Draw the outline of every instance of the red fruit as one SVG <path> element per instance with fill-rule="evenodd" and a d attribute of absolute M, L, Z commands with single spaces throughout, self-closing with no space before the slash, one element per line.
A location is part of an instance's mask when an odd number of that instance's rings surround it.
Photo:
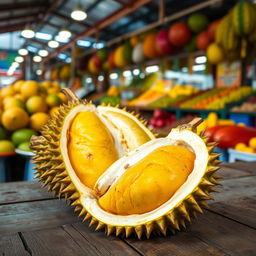
<path fill-rule="evenodd" d="M 187 24 L 184 22 L 177 22 L 170 27 L 169 32 L 169 39 L 170 41 L 174 46 L 181 47 L 187 44 L 189 41 L 191 37 L 191 33 L 189 28 Z"/>
<path fill-rule="evenodd" d="M 224 125 L 221 125 L 212 127 L 206 129 L 204 133 L 204 136 L 209 136 L 209 142 L 214 142 L 214 136 L 217 131 L 222 128 L 226 127 L 228 127 Z"/>
<path fill-rule="evenodd" d="M 109 54 L 108 59 L 108 63 L 110 68 L 115 68 L 114 55 L 114 51 L 113 51 Z"/>
<path fill-rule="evenodd" d="M 206 30 L 202 32 L 197 36 L 196 42 L 197 48 L 201 50 L 205 50 L 203 51 L 207 50 L 207 49 L 211 42 L 208 35 L 208 31 Z"/>
<path fill-rule="evenodd" d="M 161 128 L 165 126 L 166 124 L 165 120 L 161 119 L 157 119 L 155 123 L 155 125 L 157 128 Z"/>
<path fill-rule="evenodd" d="M 94 55 L 93 58 L 94 64 L 96 68 L 97 66 L 97 69 L 100 69 L 102 65 L 102 63 L 100 59 L 97 55 Z"/>
<path fill-rule="evenodd" d="M 214 141 L 218 142 L 218 147 L 222 149 L 233 148 L 237 145 L 235 144 L 241 143 L 248 144 L 249 140 L 253 137 L 256 137 L 256 129 L 251 127 L 230 126 L 229 126 L 218 129 L 215 133 L 214 136 Z"/>
<path fill-rule="evenodd" d="M 173 51 L 174 50 L 173 47 L 169 41 L 168 37 L 169 31 L 168 29 L 163 29 L 157 34 L 156 39 L 156 48 L 158 53 L 162 55 L 169 54 L 171 54 Z"/>
<path fill-rule="evenodd" d="M 217 21 L 213 21 L 209 26 L 207 31 L 208 35 L 210 41 L 213 42 L 215 39 L 215 33 L 220 22 L 220 20 L 215 20 Z"/>
<path fill-rule="evenodd" d="M 153 114 L 154 118 L 164 118 L 166 116 L 166 112 L 160 109 L 156 109 Z"/>
<path fill-rule="evenodd" d="M 149 124 L 152 126 L 155 126 L 156 124 L 156 120 L 157 119 L 153 118 L 149 120 Z"/>

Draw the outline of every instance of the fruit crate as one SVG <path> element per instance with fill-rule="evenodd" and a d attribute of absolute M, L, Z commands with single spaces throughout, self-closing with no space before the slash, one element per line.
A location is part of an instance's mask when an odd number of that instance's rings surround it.
<path fill-rule="evenodd" d="M 243 152 L 232 149 L 230 149 L 228 150 L 229 158 L 229 162 L 234 162 L 238 160 L 240 161 L 244 161 L 251 162 L 256 161 L 256 154 Z"/>
<path fill-rule="evenodd" d="M 229 154 L 227 150 L 224 150 L 219 148 L 215 148 L 214 151 L 216 153 L 220 153 L 221 155 L 219 156 L 219 160 L 221 160 L 223 162 L 229 162 Z"/>

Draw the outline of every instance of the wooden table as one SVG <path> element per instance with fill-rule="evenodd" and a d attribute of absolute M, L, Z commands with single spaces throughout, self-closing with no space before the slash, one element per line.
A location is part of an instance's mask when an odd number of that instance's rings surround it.
<path fill-rule="evenodd" d="M 52 255 L 60 256 L 85 255 L 93 256 L 106 255 L 112 255 L 121 256 L 130 255 L 134 256 L 139 255 L 203 256 L 209 255 L 220 256 L 234 255 L 245 256 L 256 255 L 256 162 L 250 163 L 237 162 L 232 164 L 223 164 L 219 174 L 223 176 L 222 185 L 219 189 L 221 193 L 215 193 L 215 201 L 210 202 L 210 208 L 205 210 L 205 214 L 200 216 L 185 230 L 179 232 L 175 235 L 170 234 L 166 237 L 155 236 L 148 240 L 144 239 L 140 241 L 134 237 L 126 239 L 113 236 L 107 237 L 102 231 L 94 232 L 92 228 L 88 228 L 88 223 L 82 223 L 73 212 L 72 208 L 63 201 L 55 198 L 44 189 L 36 182 L 27 182 L 5 183 L 0 184 L 0 255 L 41 255 L 45 256 Z"/>

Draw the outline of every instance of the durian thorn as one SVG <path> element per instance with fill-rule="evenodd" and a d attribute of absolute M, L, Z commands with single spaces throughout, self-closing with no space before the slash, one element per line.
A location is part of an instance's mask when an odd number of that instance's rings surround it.
<path fill-rule="evenodd" d="M 80 217 L 86 214 L 88 212 L 84 209 L 86 208 L 82 208 L 78 216 Z"/>
<path fill-rule="evenodd" d="M 207 209 L 209 208 L 208 204 L 206 202 L 202 201 L 200 201 L 199 204 L 203 207 Z"/>
<path fill-rule="evenodd" d="M 186 228 L 186 224 L 183 218 L 181 218 L 179 219 L 180 225 L 184 228 Z"/>
<path fill-rule="evenodd" d="M 209 168 L 208 166 L 207 173 L 208 174 L 212 174 L 216 172 L 216 171 L 220 169 L 220 167 L 214 166 L 210 166 Z"/>
<path fill-rule="evenodd" d="M 146 236 L 148 240 L 149 239 L 154 227 L 153 228 L 153 223 L 149 223 L 145 225 L 146 232 Z"/>
<path fill-rule="evenodd" d="M 219 153 L 211 153 L 209 156 L 209 162 L 212 162 L 216 160 L 221 154 Z"/>
<path fill-rule="evenodd" d="M 200 186 L 213 186 L 215 185 L 211 182 L 209 182 L 211 181 L 205 178 L 202 178 L 200 182 Z"/>
<path fill-rule="evenodd" d="M 57 174 L 56 177 L 63 178 L 68 177 L 68 174 L 65 169 L 64 171 Z"/>
<path fill-rule="evenodd" d="M 194 132 L 196 132 L 196 129 L 199 124 L 203 122 L 203 119 L 199 117 L 197 117 L 195 118 L 187 124 L 185 124 L 181 125 L 176 128 L 177 129 L 180 131 L 187 129 L 192 130 Z"/>
<path fill-rule="evenodd" d="M 132 227 L 125 227 L 125 235 L 127 239 L 133 232 L 134 228 Z"/>
<path fill-rule="evenodd" d="M 189 216 L 189 214 L 186 208 L 186 205 L 184 203 L 180 204 L 177 208 L 177 209 L 180 215 L 184 218 L 189 222 L 191 222 L 191 220 Z"/>
<path fill-rule="evenodd" d="M 61 92 L 65 94 L 69 101 L 73 102 L 76 101 L 74 102 L 78 101 L 82 101 L 74 94 L 74 92 L 68 88 L 63 88 L 62 87 Z"/>
<path fill-rule="evenodd" d="M 30 148 L 34 149 L 36 150 L 38 145 L 41 145 L 43 140 L 44 140 L 44 137 L 42 136 L 38 136 L 32 135 L 31 139 L 30 140 Z"/>
<path fill-rule="evenodd" d="M 89 215 L 88 211 L 85 217 L 84 216 L 84 221 L 87 221 L 91 219 L 92 217 L 90 213 Z"/>
<path fill-rule="evenodd" d="M 106 226 L 106 232 L 107 236 L 111 235 L 114 231 L 116 229 L 112 226 L 108 226 L 110 225 Z"/>
<path fill-rule="evenodd" d="M 96 228 L 95 227 L 95 231 L 97 231 L 104 228 L 105 226 L 105 224 L 100 222 L 99 222 Z"/>
<path fill-rule="evenodd" d="M 65 164 L 63 163 L 60 164 L 54 167 L 54 169 L 60 171 L 64 171 L 65 169 Z"/>
<path fill-rule="evenodd" d="M 135 232 L 139 240 L 140 239 L 141 239 L 143 232 L 143 226 L 136 226 L 135 228 Z"/>
<path fill-rule="evenodd" d="M 223 179 L 223 177 L 216 174 L 215 174 L 211 176 L 213 177 L 211 178 L 218 179 Z"/>
<path fill-rule="evenodd" d="M 65 193 L 66 192 L 72 192 L 76 190 L 76 189 L 72 183 L 70 184 L 61 191 Z"/>
<path fill-rule="evenodd" d="M 118 227 L 117 225 L 116 230 L 116 236 L 117 236 L 121 235 L 124 229 L 123 227 Z"/>
<path fill-rule="evenodd" d="M 74 212 L 78 212 L 79 211 L 80 212 L 82 208 L 82 206 L 81 205 L 77 205 L 74 210 Z"/>
<path fill-rule="evenodd" d="M 98 222 L 97 221 L 94 217 L 92 217 L 90 223 L 89 222 L 89 227 L 90 227 Z"/>
<path fill-rule="evenodd" d="M 166 215 L 166 217 L 170 224 L 174 229 L 180 230 L 178 221 L 177 220 L 174 212 L 170 212 L 170 213 Z"/>
<path fill-rule="evenodd" d="M 56 190 L 60 188 L 61 184 L 59 183 L 57 183 L 53 186 L 52 190 Z"/>
<path fill-rule="evenodd" d="M 61 179 L 60 182 L 69 184 L 70 183 L 71 183 L 70 177 L 67 176 L 62 179 L 59 177 L 57 177 Z"/>
<path fill-rule="evenodd" d="M 199 187 L 196 187 L 198 188 L 194 191 L 194 195 L 200 198 L 201 199 L 205 200 L 210 199 L 208 193 L 204 191 Z"/>
<path fill-rule="evenodd" d="M 210 192 L 220 192 L 218 190 L 213 187 L 209 187 L 208 190 Z"/>
<path fill-rule="evenodd" d="M 166 236 L 167 227 L 166 222 L 163 216 L 162 218 L 161 218 L 158 220 L 156 220 L 156 223 L 159 229 L 164 236 Z"/>
<path fill-rule="evenodd" d="M 53 179 L 53 176 L 48 176 L 46 180 L 45 181 L 46 184 L 50 183 Z"/>
<path fill-rule="evenodd" d="M 186 202 L 190 204 L 194 210 L 196 210 L 198 212 L 203 213 L 202 209 L 200 207 L 194 197 L 192 195 L 188 198 L 187 198 Z"/>
<path fill-rule="evenodd" d="M 72 193 L 68 198 L 70 200 L 75 200 L 79 198 L 79 193 L 75 192 L 76 193 Z"/>
<path fill-rule="evenodd" d="M 216 142 L 208 142 L 207 145 L 207 147 L 216 147 L 218 143 Z"/>
<path fill-rule="evenodd" d="M 71 206 L 80 206 L 81 204 L 80 199 L 78 199 L 74 201 L 71 203 Z"/>

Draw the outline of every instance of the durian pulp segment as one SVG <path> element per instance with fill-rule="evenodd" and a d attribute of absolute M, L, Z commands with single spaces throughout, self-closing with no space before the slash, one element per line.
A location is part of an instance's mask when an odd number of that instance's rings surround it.
<path fill-rule="evenodd" d="M 138 119 L 133 115 L 128 112 L 122 110 L 117 108 L 111 107 L 98 106 L 97 109 L 102 117 L 113 127 L 115 128 L 117 134 L 118 134 L 124 151 L 128 152 L 151 140 L 155 138 L 153 134 L 150 130 L 146 128 L 144 122 L 138 122 Z"/>
<path fill-rule="evenodd" d="M 167 138 L 162 138 L 150 141 L 141 146 L 135 150 L 132 151 L 118 160 L 106 171 L 103 174 L 96 183 L 95 188 L 99 194 L 104 194 L 107 189 L 112 185 L 113 186 L 123 174 L 126 170 L 127 165 L 132 166 L 148 155 L 156 149 L 160 147 L 171 145 L 179 145 L 187 148 L 195 153 L 196 157 L 194 163 L 194 167 L 187 179 L 179 188 L 170 199 L 157 208 L 149 212 L 141 214 L 125 215 L 127 216 L 113 214 L 106 211 L 99 206 L 97 198 L 83 196 L 79 199 L 82 205 L 90 215 L 94 217 L 99 221 L 107 224 L 111 226 L 128 226 L 133 227 L 146 224 L 158 219 L 170 213 L 176 207 L 183 202 L 185 198 L 192 194 L 194 190 L 198 187 L 202 178 L 206 174 L 209 155 L 207 147 L 203 139 L 193 132 L 188 130 L 179 131 L 174 129 Z"/>
<path fill-rule="evenodd" d="M 120 215 L 140 214 L 154 210 L 163 204 L 172 197 L 172 196 L 185 181 L 193 169 L 195 157 L 194 153 L 184 147 L 171 145 L 169 146 L 163 146 L 156 149 L 133 166 L 129 167 L 127 165 L 127 170 L 113 186 L 99 199 L 99 205 L 105 210 L 112 213 Z"/>
<path fill-rule="evenodd" d="M 72 121 L 70 127 L 68 131 L 68 151 L 69 157 L 71 164 L 82 183 L 88 187 L 92 188 L 100 175 L 114 162 L 119 158 L 118 153 L 115 147 L 114 139 L 109 131 L 105 125 L 96 114 L 95 112 L 88 111 L 84 111 L 77 114 Z"/>

